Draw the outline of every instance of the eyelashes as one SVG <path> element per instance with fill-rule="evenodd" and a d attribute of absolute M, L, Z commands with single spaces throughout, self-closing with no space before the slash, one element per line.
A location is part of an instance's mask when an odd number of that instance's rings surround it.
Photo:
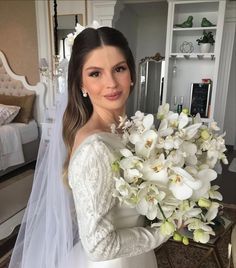
<path fill-rule="evenodd" d="M 122 65 L 122 66 L 115 67 L 114 70 L 114 71 L 118 73 L 123 72 L 127 70 L 127 67 Z M 96 78 L 100 76 L 101 75 L 101 71 L 93 71 L 89 73 L 89 77 L 93 77 Z"/>
<path fill-rule="evenodd" d="M 89 72 L 89 77 L 94 77 L 94 78 L 99 76 L 100 74 L 100 72 L 98 71 L 94 71 L 90 73 Z"/>
<path fill-rule="evenodd" d="M 125 66 L 119 66 L 115 68 L 116 73 L 117 72 L 121 72 L 127 70 L 127 67 Z"/>

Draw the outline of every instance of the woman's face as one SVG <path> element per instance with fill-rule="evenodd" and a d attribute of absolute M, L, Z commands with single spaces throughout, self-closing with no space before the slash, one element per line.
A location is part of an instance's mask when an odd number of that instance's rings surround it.
<path fill-rule="evenodd" d="M 99 109 L 113 111 L 120 111 L 124 110 L 125 104 L 130 92 L 131 78 L 130 72 L 125 58 L 119 49 L 115 47 L 111 46 L 103 46 L 93 50 L 87 55 L 85 63 L 83 67 L 82 74 L 82 86 L 83 90 L 87 92 L 90 99 L 92 103 L 94 111 Z"/>

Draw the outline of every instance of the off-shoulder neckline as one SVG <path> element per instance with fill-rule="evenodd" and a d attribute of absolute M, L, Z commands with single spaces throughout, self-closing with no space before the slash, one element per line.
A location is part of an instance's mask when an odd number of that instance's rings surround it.
<path fill-rule="evenodd" d="M 88 143 L 89 140 L 97 136 L 97 137 L 101 136 L 100 137 L 104 135 L 118 135 L 116 134 L 111 132 L 99 131 L 101 132 L 96 132 L 91 134 L 86 137 L 74 151 L 70 158 L 70 162 L 72 161 L 77 154 L 79 150 L 83 147 L 84 144 Z"/>

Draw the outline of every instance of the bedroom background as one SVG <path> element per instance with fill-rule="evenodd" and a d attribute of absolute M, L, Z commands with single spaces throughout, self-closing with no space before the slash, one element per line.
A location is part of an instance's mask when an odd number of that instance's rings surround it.
<path fill-rule="evenodd" d="M 42 1 L 26 0 L 0 0 L 0 51 L 3 51 L 7 58 L 9 65 L 15 74 L 25 76 L 30 85 L 35 86 L 39 81 L 48 82 L 42 76 L 39 71 L 40 58 L 47 58 L 50 69 L 52 66 L 50 55 L 53 55 L 54 46 L 53 41 L 53 0 L 48 4 L 47 0 Z M 146 4 L 143 5 L 144 0 L 117 0 L 124 3 L 123 12 L 118 19 L 116 13 L 120 7 L 116 7 L 116 12 L 113 5 L 113 14 L 117 24 L 133 44 L 135 42 L 134 33 L 134 27 L 141 24 L 142 22 L 157 23 L 157 19 L 154 15 L 150 16 Z M 235 104 L 236 98 L 236 79 L 235 75 L 236 69 L 236 56 L 235 39 L 230 75 L 226 109 L 224 119 L 224 127 L 227 132 L 226 141 L 229 146 L 230 162 L 236 155 L 236 125 L 235 120 L 236 108 Z M 76 1 L 62 0 L 58 0 L 57 10 L 59 15 L 72 14 L 77 13 L 82 15 L 83 24 L 91 23 L 94 10 L 100 8 L 92 6 L 93 3 L 112 3 L 117 2 L 110 0 L 82 0 Z M 219 177 L 219 182 L 223 196 L 225 197 L 224 202 L 231 208 L 236 209 L 236 173 L 228 172 L 228 167 L 224 167 L 223 172 Z M 26 180 L 24 186 L 19 183 L 22 178 L 20 173 L 15 173 L 11 176 L 5 177 L 4 184 L 0 182 L 0 199 L 2 189 L 11 184 L 9 178 L 14 177 L 12 181 L 17 182 L 16 187 L 17 190 L 24 192 L 24 196 L 19 202 L 26 204 L 32 182 L 32 165 L 28 169 L 22 169 L 22 173 Z M 142 45 L 138 48 L 134 47 L 135 53 L 139 50 L 144 55 L 138 54 L 137 59 L 147 56 L 153 55 L 154 49 L 150 46 L 146 46 L 146 41 L 148 34 L 152 33 L 155 26 L 152 24 L 146 32 L 144 24 L 139 30 L 139 38 L 135 40 Z M 12 240 L 8 239 L 7 244 L 0 239 L 0 259 L 8 251 L 12 246 Z M 0 203 L 0 220 L 1 218 L 1 211 L 6 210 L 13 215 L 15 211 L 21 209 L 22 204 L 18 203 L 16 208 L 11 211 L 7 209 L 8 204 L 4 203 Z M 53 103 L 53 98 L 48 85 L 46 103 L 48 107 Z M 130 14 L 132 14 L 132 18 L 139 17 L 136 24 L 124 27 L 129 22 Z M 162 8 L 165 1 L 146 1 L 149 2 L 155 2 L 155 8 L 159 8 L 156 2 L 161 2 Z M 165 54 L 161 42 L 159 46 L 161 54 Z M 13 192 L 8 202 L 12 202 L 12 197 L 17 195 Z M 158 36 L 152 36 L 152 40 L 158 40 Z M 44 27 L 50 23 L 50 28 Z M 41 24 L 37 25 L 39 20 L 41 20 Z M 236 20 L 231 20 L 234 25 Z M 227 4 L 232 5 L 231 0 Z M 112 19 L 108 15 L 107 20 Z M 125 19 L 123 21 L 119 20 L 121 18 Z M 161 268 L 168 267 L 163 265 Z M 111 10 L 112 6 L 107 9 Z M 166 14 L 167 16 L 167 9 L 165 9 Z M 133 6 L 129 4 L 133 2 Z M 96 19 L 100 19 L 99 15 Z M 5 247 L 1 247 L 4 243 Z M 16 228 L 15 233 L 18 233 Z M 144 46 L 146 50 L 143 50 Z"/>

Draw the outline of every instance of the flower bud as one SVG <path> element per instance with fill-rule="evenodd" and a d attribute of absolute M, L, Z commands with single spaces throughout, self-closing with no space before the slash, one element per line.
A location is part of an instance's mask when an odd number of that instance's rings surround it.
<path fill-rule="evenodd" d="M 194 238 L 193 236 L 194 241 L 203 243 L 207 243 L 208 242 L 210 237 L 209 235 L 210 234 L 201 229 L 197 229 L 193 231 Z"/>
<path fill-rule="evenodd" d="M 185 235 L 182 240 L 182 243 L 185 245 L 189 245 L 189 240 Z"/>
<path fill-rule="evenodd" d="M 209 132 L 205 129 L 201 131 L 201 138 L 204 140 L 208 140 L 210 136 Z"/>
<path fill-rule="evenodd" d="M 166 221 L 161 225 L 160 229 L 162 234 L 165 235 L 169 235 L 173 234 L 173 233 L 175 230 L 175 225 L 172 223 L 168 221 Z"/>
<path fill-rule="evenodd" d="M 178 242 L 182 241 L 182 237 L 181 234 L 180 234 L 177 232 L 175 232 L 173 238 L 175 241 L 180 241 Z"/>
<path fill-rule="evenodd" d="M 112 171 L 115 172 L 119 172 L 120 168 L 119 163 L 116 161 L 112 163 Z"/>
<path fill-rule="evenodd" d="M 189 114 L 189 109 L 187 108 L 183 108 L 182 110 L 182 114 L 183 113 L 187 115 Z"/>
<path fill-rule="evenodd" d="M 201 207 L 205 208 L 209 208 L 211 205 L 211 201 L 205 198 L 200 198 L 198 201 L 198 205 Z"/>

